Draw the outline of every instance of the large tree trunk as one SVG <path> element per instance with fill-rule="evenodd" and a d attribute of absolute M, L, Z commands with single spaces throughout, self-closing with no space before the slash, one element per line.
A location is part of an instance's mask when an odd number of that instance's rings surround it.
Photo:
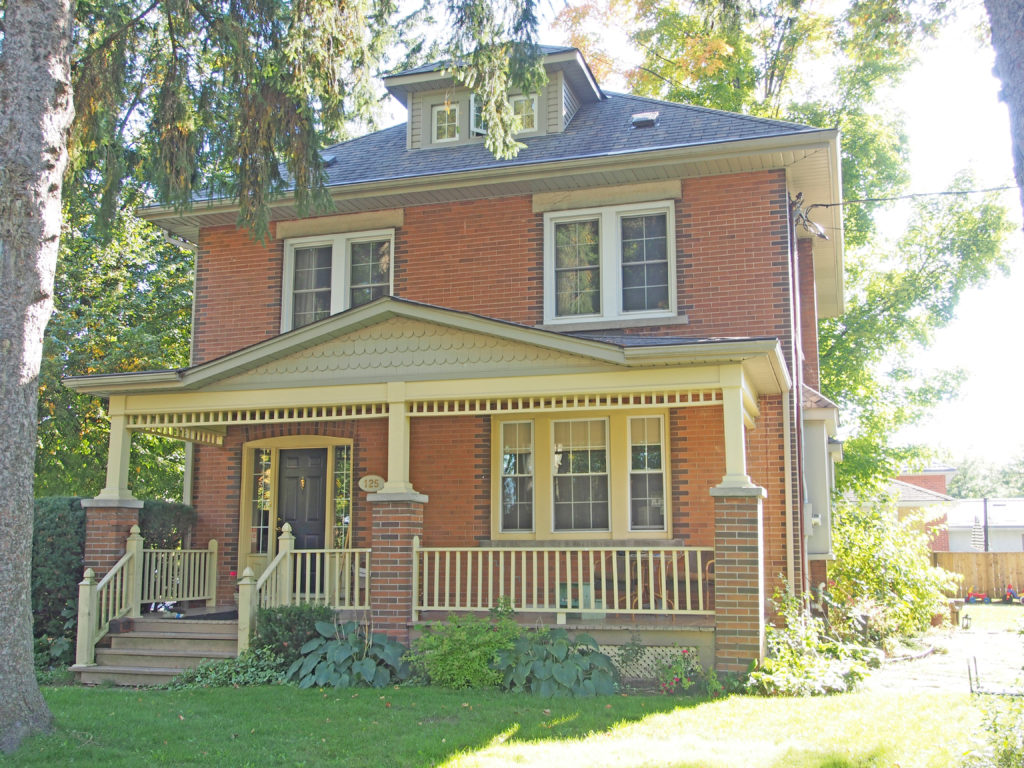
<path fill-rule="evenodd" d="M 995 71 L 1002 83 L 1001 99 L 1007 103 L 1009 109 L 1015 181 L 1020 191 L 1022 210 L 1024 210 L 1024 0 L 985 0 L 985 5 L 990 19 L 992 44 L 996 53 Z"/>
<path fill-rule="evenodd" d="M 35 681 L 33 659 L 30 577 L 33 509 L 33 475 L 37 425 L 37 382 L 45 327 L 52 310 L 52 291 L 61 224 L 61 183 L 67 160 L 66 138 L 73 116 L 70 71 L 70 59 L 73 0 L 7 0 L 3 21 L 3 38 L 0 53 L 0 751 L 11 752 L 32 732 L 50 729 L 52 719 Z"/>

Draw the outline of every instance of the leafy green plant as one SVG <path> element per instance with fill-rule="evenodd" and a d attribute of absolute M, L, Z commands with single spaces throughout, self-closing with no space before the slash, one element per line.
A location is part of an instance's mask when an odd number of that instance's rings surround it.
<path fill-rule="evenodd" d="M 751 672 L 747 686 L 752 692 L 772 696 L 795 696 L 818 695 L 850 691 L 867 673 L 868 667 L 880 663 L 880 652 L 874 649 L 838 641 L 826 635 L 824 621 L 811 615 L 806 602 L 802 602 L 793 595 L 787 584 L 786 589 L 776 592 L 773 602 L 781 620 L 781 625 L 767 627 L 768 655 L 762 664 Z"/>
<path fill-rule="evenodd" d="M 543 696 L 580 696 L 607 695 L 616 692 L 616 671 L 611 659 L 599 651 L 597 643 L 589 635 L 581 634 L 572 639 L 564 629 L 543 629 L 526 633 L 514 641 L 513 648 L 498 651 L 497 668 L 501 672 L 503 687 L 514 692 L 528 692 Z"/>
<path fill-rule="evenodd" d="M 146 499 L 139 514 L 139 525 L 146 547 L 156 549 L 175 549 L 183 547 L 188 534 L 196 522 L 197 514 L 193 507 L 182 503 L 160 500 Z"/>
<path fill-rule="evenodd" d="M 499 618 L 491 620 L 468 615 L 451 615 L 445 623 L 439 622 L 427 627 L 415 641 L 409 659 L 414 669 L 425 675 L 431 684 L 454 689 L 500 686 L 503 676 L 493 667 L 499 651 L 511 649 L 521 631 L 517 623 L 507 615 L 499 614 Z"/>
<path fill-rule="evenodd" d="M 391 683 L 407 680 L 410 673 L 409 664 L 403 658 L 407 650 L 405 646 L 386 635 L 374 633 L 368 635 L 353 620 L 340 625 L 329 622 L 317 622 L 315 626 L 318 636 L 305 643 L 301 649 L 302 656 L 291 665 L 286 674 L 287 680 L 297 680 L 300 688 L 331 686 L 335 687 L 368 686 L 381 688 Z"/>
<path fill-rule="evenodd" d="M 957 575 L 932 566 L 927 536 L 918 516 L 910 516 L 900 521 L 892 505 L 884 499 L 866 505 L 855 501 L 837 505 L 833 523 L 833 538 L 836 560 L 829 568 L 828 591 L 833 602 L 841 607 L 843 616 L 850 618 L 845 625 L 829 610 L 834 632 L 848 638 L 857 637 L 880 646 L 894 638 L 914 635 L 927 630 L 934 615 L 948 612 L 947 597 L 957 586 Z"/>
<path fill-rule="evenodd" d="M 686 691 L 699 682 L 705 680 L 705 674 L 699 660 L 699 656 L 694 648 L 682 648 L 669 659 L 658 664 L 657 671 L 657 677 L 662 693 L 673 694 Z"/>
<path fill-rule="evenodd" d="M 233 687 L 280 684 L 283 680 L 281 659 L 268 648 L 250 649 L 235 658 L 218 660 L 204 660 L 195 668 L 186 670 L 165 685 L 168 689 L 181 690 L 221 687 Z"/>
<path fill-rule="evenodd" d="M 257 613 L 256 620 L 250 643 L 250 648 L 267 648 L 281 658 L 284 671 L 300 657 L 302 646 L 310 640 L 319 637 L 316 628 L 316 622 L 333 622 L 335 615 L 334 610 L 327 606 L 308 604 L 261 608 Z"/>
<path fill-rule="evenodd" d="M 49 638 L 50 644 L 62 637 L 73 639 L 73 633 L 68 633 L 66 609 L 77 604 L 78 582 L 82 579 L 85 532 L 85 514 L 78 497 L 44 497 L 35 500 L 32 546 L 32 585 L 31 589 L 34 637 Z"/>
<path fill-rule="evenodd" d="M 973 751 L 967 755 L 962 763 L 963 768 L 1020 768 L 1024 763 L 1024 701 L 996 698 L 985 703 L 983 725 L 985 729 L 987 743 L 983 749 Z"/>

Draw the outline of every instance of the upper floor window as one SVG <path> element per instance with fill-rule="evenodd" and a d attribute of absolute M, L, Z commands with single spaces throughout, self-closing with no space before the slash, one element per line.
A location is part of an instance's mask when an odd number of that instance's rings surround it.
<path fill-rule="evenodd" d="M 519 120 L 519 128 L 518 133 L 527 133 L 538 130 L 537 105 L 537 94 L 511 96 L 509 100 L 513 113 Z M 480 136 L 487 134 L 487 124 L 483 117 L 482 111 L 483 107 L 482 100 L 472 93 L 470 98 L 471 110 L 471 124 L 470 129 L 472 134 Z"/>
<path fill-rule="evenodd" d="M 392 292 L 392 276 L 393 230 L 376 231 L 296 238 L 285 240 L 281 331 L 285 332 L 315 322 L 333 314 L 367 303 Z"/>
<path fill-rule="evenodd" d="M 545 323 L 671 316 L 676 312 L 674 211 L 671 201 L 649 204 L 633 204 L 545 214 Z"/>
<path fill-rule="evenodd" d="M 432 129 L 434 143 L 440 143 L 459 140 L 459 103 L 446 103 L 432 106 Z"/>

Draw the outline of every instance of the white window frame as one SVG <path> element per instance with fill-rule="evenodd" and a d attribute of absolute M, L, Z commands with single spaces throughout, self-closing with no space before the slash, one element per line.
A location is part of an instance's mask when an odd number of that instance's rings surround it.
<path fill-rule="evenodd" d="M 550 530 L 558 534 L 611 534 L 614 514 L 612 491 L 612 437 L 610 420 L 606 417 L 598 416 L 580 415 L 574 418 L 551 418 L 549 424 L 549 443 L 552 447 L 550 517 Z M 588 422 L 600 422 L 604 424 L 605 447 L 605 473 L 589 472 L 582 476 L 590 477 L 603 475 L 607 481 L 608 526 L 602 528 L 572 528 L 558 529 L 555 519 L 555 483 L 558 476 L 557 467 L 554 461 L 555 433 L 557 424 L 587 423 Z M 537 464 L 535 456 L 535 474 Z M 534 513 L 536 518 L 536 508 Z"/>
<path fill-rule="evenodd" d="M 350 308 L 351 270 L 350 245 L 359 242 L 385 240 L 390 241 L 391 261 L 389 272 L 389 295 L 394 295 L 394 228 L 328 235 L 310 236 L 285 239 L 284 244 L 283 271 L 282 277 L 281 322 L 280 328 L 282 333 L 292 330 L 294 299 L 295 250 L 309 247 L 328 246 L 332 247 L 330 316 Z"/>
<path fill-rule="evenodd" d="M 545 213 L 544 218 L 544 323 L 554 325 L 621 320 L 674 317 L 677 313 L 677 294 L 674 201 L 665 200 L 656 202 L 609 206 Z M 668 307 L 664 309 L 624 311 L 622 305 L 621 219 L 630 217 L 660 214 L 666 215 L 666 248 L 668 275 Z M 555 229 L 557 224 L 597 218 L 598 223 L 601 312 L 592 314 L 556 316 L 555 247 Z"/>
<path fill-rule="evenodd" d="M 671 539 L 673 525 L 672 464 L 668 430 L 670 411 L 660 408 L 575 413 L 557 411 L 538 413 L 528 419 L 510 416 L 492 416 L 491 465 L 491 535 L 494 540 L 545 542 L 588 540 L 624 541 L 631 540 L 659 541 Z M 606 425 L 609 493 L 609 530 L 554 530 L 554 422 L 604 420 Z M 630 431 L 629 418 L 660 417 L 662 428 L 663 471 L 665 495 L 664 530 L 632 530 L 629 481 Z M 503 530 L 501 511 L 502 424 L 525 422 L 533 422 L 534 493 L 533 530 Z"/>
<path fill-rule="evenodd" d="M 536 434 L 536 425 L 534 421 L 528 420 L 505 421 L 501 422 L 496 433 L 501 444 L 499 448 L 499 464 L 498 473 L 499 481 L 498 500 L 498 521 L 499 529 L 502 533 L 521 534 L 531 534 L 536 531 L 537 521 L 537 489 Z M 504 429 L 509 426 L 518 426 L 523 424 L 530 425 L 530 444 L 531 472 L 530 476 L 533 481 L 533 485 L 531 505 L 531 528 L 524 528 L 508 529 L 504 528 L 503 500 L 503 487 L 504 481 L 508 476 L 504 474 L 502 464 L 504 453 Z M 526 475 L 513 475 L 513 477 L 522 477 Z"/>
<path fill-rule="evenodd" d="M 665 418 L 659 414 L 629 415 L 626 426 L 627 453 L 629 464 L 626 475 L 627 479 L 627 491 L 629 502 L 627 513 L 628 527 L 631 532 L 644 533 L 655 533 L 667 531 L 668 521 L 668 500 L 669 492 L 667 470 L 668 460 L 665 436 Z M 662 478 L 662 508 L 663 522 L 661 528 L 633 528 L 632 502 L 633 504 L 631 477 L 635 472 L 641 472 L 645 474 L 660 474 Z M 634 470 L 632 466 L 632 442 L 634 422 L 639 419 L 654 419 L 658 420 L 659 442 L 661 450 L 661 470 Z"/>
<path fill-rule="evenodd" d="M 461 123 L 459 111 L 460 104 L 456 101 L 432 106 L 431 111 L 431 143 L 438 144 L 456 142 L 461 138 Z M 438 116 L 441 112 L 454 114 L 455 137 L 442 138 L 438 138 Z"/>
<path fill-rule="evenodd" d="M 539 129 L 540 118 L 538 109 L 539 103 L 537 94 L 519 94 L 509 97 L 509 107 L 514 109 L 514 104 L 518 101 L 531 101 L 534 117 L 534 128 L 517 130 L 516 135 L 537 133 Z M 478 124 L 477 117 L 477 95 L 471 92 L 470 97 L 470 136 L 481 137 L 486 136 L 487 128 Z"/>

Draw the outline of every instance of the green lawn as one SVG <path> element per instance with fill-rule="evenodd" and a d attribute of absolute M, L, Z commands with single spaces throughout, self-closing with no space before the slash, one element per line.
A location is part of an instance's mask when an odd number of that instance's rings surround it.
<path fill-rule="evenodd" d="M 1018 603 L 1004 603 L 1000 601 L 989 604 L 979 603 L 965 604 L 960 615 L 966 614 L 971 616 L 971 629 L 986 631 L 1015 631 L 1021 628 L 1021 622 L 1024 622 L 1024 607 Z"/>
<path fill-rule="evenodd" d="M 0 765 L 53 766 L 401 766 L 554 765 L 566 768 L 586 765 L 775 768 L 882 766 L 949 768 L 970 744 L 970 733 L 978 730 L 978 716 L 965 694 L 858 694 L 816 699 L 764 699 L 740 697 L 705 703 L 655 696 L 617 696 L 591 700 L 549 700 L 491 692 L 459 693 L 426 688 L 301 691 L 291 686 L 175 692 L 66 687 L 44 689 L 57 723 L 55 734 L 31 738 L 14 757 L 0 758 Z"/>

